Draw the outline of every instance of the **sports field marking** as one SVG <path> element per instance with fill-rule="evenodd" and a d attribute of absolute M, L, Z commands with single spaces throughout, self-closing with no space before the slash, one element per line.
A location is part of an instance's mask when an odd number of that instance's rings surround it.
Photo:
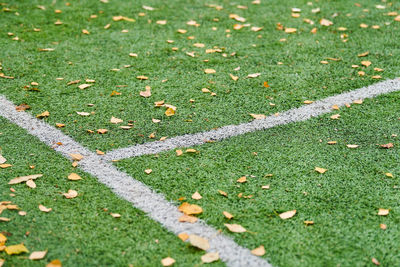
<path fill-rule="evenodd" d="M 154 192 L 150 188 L 121 171 L 98 155 L 90 151 L 76 142 L 71 138 L 65 135 L 59 130 L 35 118 L 28 113 L 24 112 L 17 112 L 13 103 L 9 101 L 3 96 L 0 95 L 0 115 L 24 129 L 30 134 L 34 136 L 67 158 L 71 159 L 70 153 L 78 153 L 85 157 L 79 161 L 79 167 L 84 171 L 96 177 L 102 183 L 111 189 L 115 194 L 128 201 L 146 213 L 153 219 L 158 222 L 164 227 L 176 235 L 183 232 L 190 234 L 196 234 L 205 238 L 209 241 L 210 245 L 209 251 L 219 252 L 220 258 L 229 266 L 271 266 L 267 261 L 259 257 L 252 255 L 249 250 L 238 245 L 231 239 L 223 235 L 216 230 L 200 220 L 193 224 L 187 223 L 179 223 L 178 220 L 183 214 L 179 212 L 174 204 L 168 201 L 160 194 Z M 58 145 L 60 141 L 63 145 Z"/>
<path fill-rule="evenodd" d="M 266 118 L 236 125 L 232 125 L 224 126 L 215 130 L 200 133 L 183 135 L 171 138 L 164 141 L 157 141 L 123 148 L 114 150 L 107 153 L 104 158 L 108 160 L 117 160 L 151 154 L 155 154 L 163 151 L 170 150 L 180 147 L 188 147 L 203 144 L 209 141 L 216 141 L 251 132 L 271 128 L 277 126 L 299 121 L 303 121 L 326 113 L 332 112 L 332 106 L 336 105 L 340 107 L 359 99 L 372 98 L 384 94 L 400 90 L 400 78 L 388 80 L 365 87 L 360 88 L 356 90 L 329 97 L 315 102 L 311 104 L 288 110 L 277 116 L 273 115 Z"/>

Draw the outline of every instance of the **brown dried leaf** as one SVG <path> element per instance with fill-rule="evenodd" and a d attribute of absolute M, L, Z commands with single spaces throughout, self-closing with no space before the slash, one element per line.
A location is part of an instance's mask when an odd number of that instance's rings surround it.
<path fill-rule="evenodd" d="M 352 149 L 357 148 L 360 146 L 358 145 L 353 144 L 350 144 L 346 145 L 347 147 Z"/>
<path fill-rule="evenodd" d="M 393 143 L 387 143 L 389 144 L 384 144 L 380 145 L 381 148 L 388 149 L 393 148 L 394 144 L 393 146 Z"/>
<path fill-rule="evenodd" d="M 19 111 L 24 111 L 31 108 L 30 107 L 30 106 L 24 103 L 22 104 L 21 104 L 17 106 L 16 105 L 16 110 Z"/>
<path fill-rule="evenodd" d="M 240 177 L 238 180 L 237 178 L 237 182 L 242 183 L 246 182 L 247 180 L 246 176 L 244 176 Z"/>
<path fill-rule="evenodd" d="M 38 207 L 40 211 L 48 213 L 48 212 L 52 211 L 52 208 L 48 208 L 40 204 Z"/>
<path fill-rule="evenodd" d="M 185 242 L 189 237 L 190 236 L 186 233 L 180 233 L 179 235 L 178 233 L 178 238 L 179 238 L 183 241 Z"/>
<path fill-rule="evenodd" d="M 206 69 L 203 71 L 207 74 L 211 74 L 216 73 L 216 70 L 212 69 Z"/>
<path fill-rule="evenodd" d="M 266 117 L 266 115 L 262 114 L 256 114 L 250 113 L 249 115 L 255 119 L 257 120 L 260 119 L 265 119 Z"/>
<path fill-rule="evenodd" d="M 378 213 L 379 216 L 387 216 L 389 213 L 389 209 L 387 209 L 379 208 Z"/>
<path fill-rule="evenodd" d="M 323 168 L 317 167 L 315 167 L 315 171 L 316 171 L 322 174 L 326 172 L 328 170 Z"/>
<path fill-rule="evenodd" d="M 39 260 L 43 259 L 46 255 L 47 254 L 47 250 L 45 251 L 36 251 L 31 253 L 29 257 L 30 260 Z"/>
<path fill-rule="evenodd" d="M 49 111 L 45 111 L 35 116 L 38 118 L 40 119 L 43 118 L 51 116 L 50 115 Z"/>
<path fill-rule="evenodd" d="M 74 190 L 69 189 L 67 193 L 63 193 L 64 197 L 68 199 L 70 199 L 74 198 L 78 196 L 78 192 Z"/>
<path fill-rule="evenodd" d="M 32 180 L 28 180 L 26 183 L 27 186 L 33 189 L 36 188 L 36 185 L 34 181 Z"/>
<path fill-rule="evenodd" d="M 161 264 L 164 266 L 171 266 L 176 262 L 173 258 L 169 257 L 168 257 L 166 258 L 165 258 L 161 260 Z"/>
<path fill-rule="evenodd" d="M 84 158 L 81 154 L 77 153 L 72 153 L 68 155 L 70 156 L 72 160 L 77 161 L 79 161 L 83 159 Z"/>
<path fill-rule="evenodd" d="M 226 211 L 223 211 L 223 215 L 228 219 L 232 219 L 234 216 L 230 213 Z"/>
<path fill-rule="evenodd" d="M 202 197 L 199 192 L 196 191 L 191 197 L 192 197 L 192 199 L 198 200 L 202 199 Z"/>
<path fill-rule="evenodd" d="M 116 124 L 121 123 L 124 121 L 121 119 L 117 118 L 113 116 L 112 117 L 110 120 L 111 123 Z"/>
<path fill-rule="evenodd" d="M 183 222 L 194 223 L 198 220 L 198 218 L 193 216 L 184 214 L 184 215 L 181 216 L 178 220 L 179 222 Z"/>
<path fill-rule="evenodd" d="M 146 98 L 151 96 L 151 88 L 150 86 L 146 86 L 145 89 L 147 90 L 143 91 L 140 91 L 139 95 L 140 93 L 140 97 L 141 96 Z"/>
<path fill-rule="evenodd" d="M 58 259 L 54 259 L 56 260 L 53 260 L 49 263 L 45 266 L 47 267 L 62 267 L 62 264 L 60 260 Z"/>

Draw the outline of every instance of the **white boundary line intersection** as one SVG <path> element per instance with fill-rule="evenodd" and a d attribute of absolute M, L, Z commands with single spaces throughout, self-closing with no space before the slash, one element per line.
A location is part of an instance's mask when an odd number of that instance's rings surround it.
<path fill-rule="evenodd" d="M 109 188 L 117 195 L 133 204 L 137 208 L 145 212 L 150 217 L 174 234 L 178 234 L 184 232 L 201 236 L 207 239 L 211 245 L 209 251 L 219 252 L 221 260 L 230 266 L 271 266 L 265 259 L 252 255 L 249 250 L 238 245 L 230 238 L 223 235 L 200 219 L 195 223 L 177 223 L 182 214 L 173 203 L 167 201 L 163 195 L 156 193 L 144 184 L 138 181 L 116 168 L 110 161 L 149 154 L 154 154 L 180 147 L 186 147 L 203 144 L 208 140 L 220 140 L 297 121 L 303 121 L 332 111 L 331 106 L 335 105 L 342 106 L 355 100 L 373 97 L 391 92 L 400 91 L 400 79 L 394 79 L 385 81 L 345 93 L 330 97 L 317 101 L 312 104 L 289 110 L 278 116 L 271 116 L 264 119 L 236 125 L 225 126 L 218 129 L 206 132 L 175 137 L 162 142 L 152 142 L 111 151 L 104 156 L 100 156 L 79 144 L 70 137 L 65 135 L 59 130 L 37 119 L 25 112 L 17 112 L 13 103 L 0 95 L 0 115 L 22 128 L 67 158 L 71 159 L 70 153 L 78 153 L 84 156 L 78 166 L 84 171 L 92 175 Z M 59 141 L 63 145 L 56 146 Z"/>

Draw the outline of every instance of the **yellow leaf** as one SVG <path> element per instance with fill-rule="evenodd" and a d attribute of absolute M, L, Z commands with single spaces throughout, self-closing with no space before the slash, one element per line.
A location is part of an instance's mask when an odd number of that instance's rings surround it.
<path fill-rule="evenodd" d="M 266 253 L 265 249 L 263 245 L 260 246 L 252 250 L 251 251 L 252 254 L 256 256 L 262 256 Z"/>
<path fill-rule="evenodd" d="M 35 116 L 40 119 L 43 118 L 51 116 L 50 115 L 49 111 L 45 111 L 42 113 Z"/>
<path fill-rule="evenodd" d="M 242 233 L 247 231 L 244 227 L 238 224 L 224 224 L 228 229 L 230 231 L 236 233 Z"/>
<path fill-rule="evenodd" d="M 279 214 L 279 217 L 282 219 L 287 219 L 291 218 L 295 215 L 297 211 L 296 210 L 293 210 L 289 211 Z"/>
<path fill-rule="evenodd" d="M 311 104 L 315 101 L 307 100 L 306 100 L 302 103 L 307 104 Z"/>
<path fill-rule="evenodd" d="M 6 247 L 5 252 L 9 255 L 19 254 L 23 253 L 27 253 L 29 252 L 27 248 L 25 247 L 23 243 L 21 243 L 21 244 L 9 246 Z"/>
<path fill-rule="evenodd" d="M 199 192 L 196 191 L 192 196 L 192 199 L 198 200 L 202 199 L 202 197 Z"/>
<path fill-rule="evenodd" d="M 207 253 L 202 256 L 201 259 L 203 263 L 209 263 L 219 260 L 219 253 L 217 252 L 209 252 L 211 253 Z"/>
<path fill-rule="evenodd" d="M 175 114 L 175 110 L 174 109 L 170 107 L 171 108 L 169 108 L 165 111 L 165 115 L 169 117 L 169 116 L 173 116 Z"/>
<path fill-rule="evenodd" d="M 229 74 L 232 79 L 232 80 L 236 81 L 240 78 L 239 77 L 232 74 Z"/>
<path fill-rule="evenodd" d="M 297 31 L 297 29 L 295 28 L 285 28 L 285 33 L 296 33 Z"/>
<path fill-rule="evenodd" d="M 178 239 L 179 237 L 182 241 L 186 241 L 189 237 L 190 236 L 186 233 L 180 233 L 179 235 L 178 233 Z"/>
<path fill-rule="evenodd" d="M 358 57 L 364 57 L 368 55 L 369 53 L 369 51 L 366 52 L 358 54 Z"/>
<path fill-rule="evenodd" d="M 323 18 L 323 19 L 320 20 L 320 24 L 323 26 L 329 26 L 333 25 L 333 22 Z"/>
<path fill-rule="evenodd" d="M 9 164 L 0 164 L 0 168 L 4 169 L 5 168 L 11 167 L 13 165 Z"/>
<path fill-rule="evenodd" d="M 79 161 L 83 159 L 83 156 L 82 155 L 77 153 L 78 154 L 74 154 L 72 153 L 68 155 L 70 156 L 72 160 L 77 161 Z"/>
<path fill-rule="evenodd" d="M 207 74 L 211 74 L 216 73 L 216 70 L 212 69 L 206 69 L 203 71 Z"/>
<path fill-rule="evenodd" d="M 362 65 L 367 67 L 371 65 L 372 64 L 371 61 L 361 61 L 361 63 Z"/>
<path fill-rule="evenodd" d="M 383 216 L 385 216 L 389 214 L 389 209 L 387 209 L 379 208 L 378 213 L 378 215 Z"/>
<path fill-rule="evenodd" d="M 315 171 L 316 171 L 322 174 L 326 172 L 328 170 L 323 168 L 317 167 L 315 167 Z"/>
<path fill-rule="evenodd" d="M 250 113 L 250 117 L 251 115 L 254 119 L 258 120 L 256 119 L 265 119 L 266 117 L 266 115 L 262 114 L 256 114 Z"/>
<path fill-rule="evenodd" d="M 237 178 L 237 182 L 242 183 L 246 182 L 247 180 L 246 176 L 244 176 L 240 177 L 238 180 Z"/>
<path fill-rule="evenodd" d="M 218 192 L 219 194 L 224 196 L 227 197 L 227 193 L 221 190 L 218 190 Z"/>
<path fill-rule="evenodd" d="M 186 153 L 196 153 L 197 151 L 198 150 L 192 149 L 186 149 Z"/>
<path fill-rule="evenodd" d="M 15 178 L 11 180 L 10 180 L 8 184 L 12 185 L 13 184 L 17 184 L 23 182 L 25 182 L 29 180 L 33 180 L 43 176 L 42 174 L 35 174 L 37 175 L 32 175 L 19 177 Z"/>
<path fill-rule="evenodd" d="M 181 156 L 183 153 L 183 151 L 181 150 L 177 150 L 175 151 L 177 156 Z"/>
<path fill-rule="evenodd" d="M 315 224 L 314 223 L 314 221 L 304 221 L 304 223 L 306 226 L 311 225 Z"/>
<path fill-rule="evenodd" d="M 62 264 L 60 260 L 58 259 L 54 259 L 56 260 L 53 260 L 49 263 L 45 266 L 47 267 L 62 267 Z"/>
<path fill-rule="evenodd" d="M 173 258 L 169 257 L 168 257 L 166 258 L 165 258 L 161 260 L 161 264 L 164 266 L 171 266 L 176 262 Z"/>
<path fill-rule="evenodd" d="M 269 88 L 270 86 L 266 80 L 263 84 L 263 85 L 265 88 Z"/>
<path fill-rule="evenodd" d="M 30 260 L 39 260 L 43 259 L 46 255 L 47 254 L 47 250 L 45 251 L 36 251 L 31 253 L 29 257 Z"/>
<path fill-rule="evenodd" d="M 78 192 L 74 190 L 69 189 L 71 190 L 68 190 L 68 192 L 63 194 L 65 197 L 65 198 L 70 199 L 74 198 L 78 196 Z"/>
<path fill-rule="evenodd" d="M 71 173 L 68 177 L 68 179 L 73 181 L 80 180 L 82 179 L 79 175 L 75 173 Z"/>
<path fill-rule="evenodd" d="M 385 173 L 386 176 L 389 177 L 393 178 L 393 174 L 391 173 Z M 0 242 L 1 244 L 1 240 Z"/>
<path fill-rule="evenodd" d="M 4 265 L 5 261 L 4 259 L 0 259 L 0 267 L 2 267 Z M 0 249 L 0 251 L 1 251 L 1 250 Z"/>
<path fill-rule="evenodd" d="M 210 247 L 208 240 L 201 237 L 197 235 L 192 234 L 190 235 L 189 236 L 189 241 L 191 244 L 191 245 L 203 250 L 208 250 Z"/>
<path fill-rule="evenodd" d="M 4 244 L 7 240 L 7 237 L 5 236 L 1 233 L 0 234 L 0 244 Z"/>
<path fill-rule="evenodd" d="M 198 214 L 202 213 L 203 211 L 201 207 L 195 204 L 191 204 L 187 202 L 185 202 L 181 204 L 181 206 L 177 209 L 187 215 Z"/>
<path fill-rule="evenodd" d="M 11 219 L 4 217 L 0 217 L 0 221 L 5 222 L 9 222 Z"/>

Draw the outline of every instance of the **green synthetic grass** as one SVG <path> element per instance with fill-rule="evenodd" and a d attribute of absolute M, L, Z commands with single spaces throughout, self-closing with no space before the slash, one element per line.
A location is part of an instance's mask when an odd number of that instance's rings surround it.
<path fill-rule="evenodd" d="M 380 75 L 385 79 L 399 76 L 400 56 L 398 32 L 400 25 L 387 12 L 400 10 L 399 2 L 358 1 L 361 7 L 348 0 L 315 2 L 311 7 L 305 1 L 263 1 L 259 6 L 247 2 L 211 1 L 224 7 L 221 11 L 205 6 L 206 1 L 136 1 L 110 0 L 107 5 L 96 0 L 71 1 L 69 6 L 63 1 L 11 1 L 4 3 L 0 12 L 0 58 L 3 73 L 16 79 L 0 79 L 0 94 L 4 94 L 17 104 L 26 103 L 31 106 L 31 113 L 35 115 L 49 110 L 48 124 L 65 123 L 63 131 L 91 149 L 106 150 L 154 140 L 147 137 L 155 131 L 156 139 L 207 130 L 224 125 L 250 121 L 249 113 L 271 114 L 302 105 L 303 100 L 315 100 L 373 83 L 372 75 Z M 233 24 L 241 23 L 229 18 L 231 12 L 244 17 L 251 26 L 264 27 L 262 31 L 254 32 L 248 27 L 233 31 Z M 177 107 L 176 115 L 171 117 L 164 116 L 165 108 L 155 108 L 153 102 L 162 100 Z M 80 79 L 83 84 L 85 79 L 96 79 L 92 87 L 82 90 L 77 88 L 78 84 L 67 86 L 67 82 Z M 112 116 L 123 119 L 125 125 L 131 120 L 135 128 L 123 130 L 109 122 Z M 277 23 L 299 29 L 297 34 L 289 34 L 275 29 Z M 152 97 L 146 98 L 138 96 L 147 84 L 152 87 Z M 112 17 L 119 15 L 134 18 L 136 22 L 112 21 Z M 86 131 L 100 128 L 106 128 L 110 131 L 106 135 L 90 134 Z M 360 64 L 361 60 L 371 60 L 372 66 L 353 69 L 351 65 Z M 302 8 L 301 18 L 291 18 L 291 7 Z M 322 18 L 329 19 L 335 24 L 326 28 L 317 22 Z M 342 59 L 325 65 L 319 62 L 329 57 Z M 205 49 L 222 48 L 222 53 L 205 54 Z M 77 116 L 76 111 L 96 113 L 88 117 Z M 218 95 L 213 97 L 200 91 L 205 87 Z M 185 25 L 191 18 L 199 23 L 199 27 Z M 206 68 L 215 68 L 216 74 L 203 74 Z M 246 79 L 249 73 L 261 73 L 261 77 Z M 135 79 L 139 75 L 149 76 L 149 81 L 140 81 Z M 370 51 L 369 57 L 359 58 L 356 54 Z M 143 10 L 142 5 L 153 6 L 155 11 Z M 303 22 L 304 17 L 313 20 L 314 26 Z M 55 48 L 53 52 L 38 52 L 43 48 Z M 348 42 L 342 42 L 341 34 L 348 34 Z M 233 74 L 240 77 L 235 83 L 228 75 Z M 194 47 L 193 43 L 205 43 L 205 48 Z M 167 25 L 159 25 L 154 22 L 166 19 Z M 196 57 L 187 56 L 186 52 L 196 51 Z M 321 7 L 321 12 L 313 14 L 311 9 Z M 385 69 L 382 73 L 374 72 L 373 67 Z M 240 4 L 249 6 L 247 10 L 236 8 Z M 357 73 L 361 69 L 367 74 L 360 78 Z M 374 8 L 379 3 L 385 5 L 387 9 Z M 177 29 L 187 29 L 187 34 L 177 33 Z M 32 82 L 38 82 L 39 86 L 25 87 Z M 122 94 L 118 96 L 109 96 L 114 90 Z M 162 120 L 159 124 L 152 123 L 151 118 Z M 138 53 L 138 58 L 129 57 L 129 53 Z M 367 29 L 358 27 L 362 23 L 369 25 Z M 310 30 L 315 27 L 318 33 L 311 35 Z M 270 84 L 269 88 L 262 87 L 265 80 Z M 91 35 L 82 34 L 82 29 L 87 29 Z M 339 32 L 338 27 L 346 27 L 347 31 Z M 372 29 L 371 25 L 379 25 L 381 29 Z M 63 21 L 62 25 L 53 25 L 58 20 Z M 44 5 L 46 10 L 38 9 L 38 5 Z M 55 9 L 60 9 L 63 13 L 55 14 Z M 56 77 L 63 77 L 64 81 L 57 81 Z M 140 11 L 146 13 L 144 17 L 139 16 Z M 33 28 L 40 28 L 41 32 L 35 32 Z M 172 51 L 172 47 L 178 47 L 179 51 Z M 110 22 L 111 28 L 103 29 Z M 126 28 L 129 33 L 120 33 Z M 119 67 L 119 72 L 110 71 Z M 169 39 L 176 43 L 167 44 Z M 7 36 L 8 31 L 15 36 Z M 192 41 L 187 36 L 195 36 Z M 87 107 L 90 102 L 95 107 Z M 17 36 L 19 41 L 11 40 Z M 233 70 L 240 66 L 240 71 Z M 94 14 L 99 17 L 91 19 Z"/>
<path fill-rule="evenodd" d="M 5 210 L 0 216 L 10 218 L 11 222 L 0 222 L 0 232 L 8 237 L 7 245 L 19 244 L 23 242 L 30 252 L 48 250 L 47 256 L 42 260 L 34 262 L 28 259 L 29 254 L 25 254 L 9 256 L 4 252 L 0 252 L 0 259 L 6 259 L 5 266 L 43 266 L 52 260 L 59 259 L 64 266 L 127 266 L 131 264 L 135 266 L 161 266 L 160 260 L 169 256 L 175 259 L 177 266 L 198 266 L 202 263 L 200 258 L 204 253 L 186 244 L 137 209 L 133 208 L 131 204 L 118 198 L 106 187 L 98 183 L 96 179 L 72 167 L 69 161 L 52 151 L 38 140 L 29 135 L 22 129 L 9 123 L 0 117 L 0 153 L 14 166 L 4 169 L 0 169 L 0 201 L 11 201 L 27 212 L 27 216 L 20 216 L 15 210 Z M 24 184 L 13 185 L 15 197 L 11 197 L 8 181 L 16 177 L 39 173 L 44 175 L 36 180 L 37 188 L 32 190 Z M 65 199 L 62 194 L 70 189 L 78 190 L 79 196 L 74 199 Z M 72 172 L 78 173 L 83 179 L 79 181 L 68 181 L 67 176 Z M 44 213 L 38 209 L 39 203 L 54 210 L 49 213 Z M 122 218 L 112 218 L 111 213 L 120 213 Z M 214 266 L 222 266 L 222 262 L 215 262 Z M 29 169 L 33 165 L 35 169 Z"/>
<path fill-rule="evenodd" d="M 251 249 L 263 244 L 266 249 L 266 257 L 274 266 L 371 266 L 373 256 L 384 266 L 400 266 L 399 248 L 400 236 L 400 211 L 399 207 L 400 169 L 399 131 L 400 127 L 400 92 L 364 101 L 363 105 L 356 105 L 313 119 L 240 136 L 219 142 L 195 147 L 200 153 L 186 153 L 179 157 L 172 151 L 154 155 L 123 160 L 115 164 L 135 178 L 156 189 L 178 204 L 178 198 L 186 196 L 186 201 L 200 205 L 205 211 L 200 217 L 233 238 L 238 243 Z M 223 226 L 230 221 L 224 218 L 221 211 L 228 211 L 235 216 L 231 223 L 238 223 L 248 229 L 248 233 L 232 234 Z M 295 217 L 282 221 L 277 214 L 294 209 L 298 210 Z M 390 209 L 389 216 L 377 216 L 378 208 Z M 394 143 L 394 149 L 381 149 L 378 144 L 385 144 Z M 197 201 L 190 197 L 197 190 L 204 198 Z M 320 174 L 313 170 L 316 166 L 328 169 L 326 173 Z M 245 175 L 249 180 L 241 185 L 235 180 Z M 333 120 L 329 117 L 336 112 L 342 116 L 339 120 Z M 315 221 L 314 226 L 304 226 L 305 219 Z M 250 199 L 238 198 L 239 192 L 246 196 L 253 195 Z M 349 149 L 346 144 L 358 144 L 359 148 Z M 228 193 L 228 197 L 220 196 L 218 189 Z M 154 170 L 149 176 L 143 172 L 148 168 Z M 271 185 L 269 190 L 260 189 L 262 185 Z M 381 222 L 387 225 L 387 230 L 380 229 Z M 337 145 L 328 145 L 327 141 L 337 141 Z M 384 173 L 392 173 L 394 178 L 387 177 Z"/>

